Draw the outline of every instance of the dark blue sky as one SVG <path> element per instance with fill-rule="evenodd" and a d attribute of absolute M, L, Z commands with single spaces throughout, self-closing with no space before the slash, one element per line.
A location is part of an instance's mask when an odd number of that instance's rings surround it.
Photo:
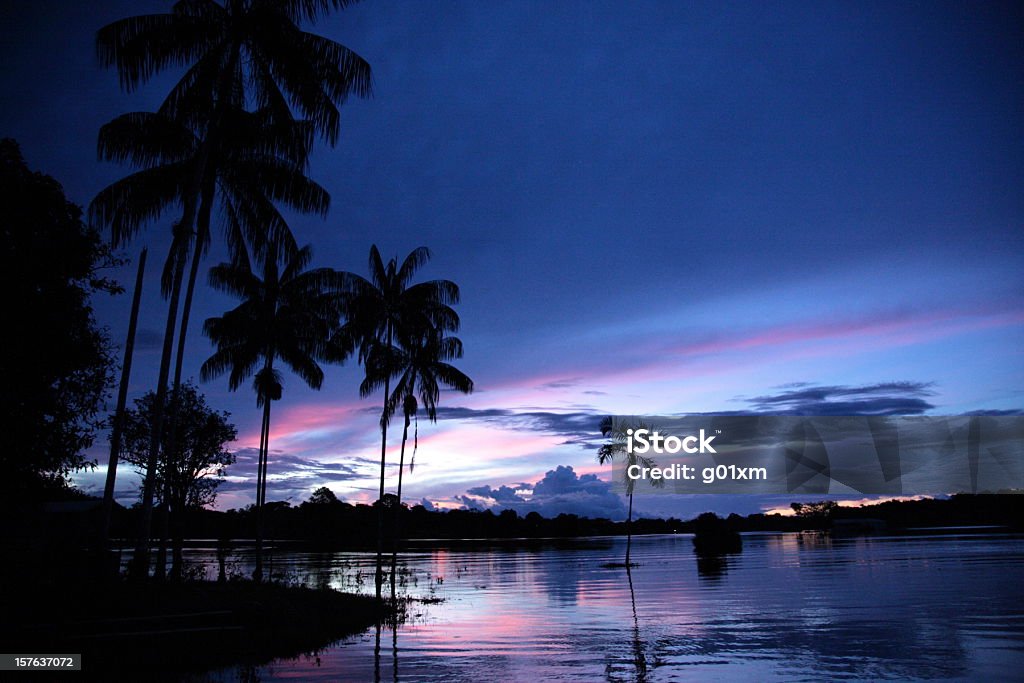
<path fill-rule="evenodd" d="M 338 147 L 318 149 L 310 172 L 334 197 L 329 218 L 292 217 L 299 241 L 314 243 L 316 263 L 362 272 L 371 242 L 398 256 L 423 243 L 436 254 L 424 275 L 455 279 L 463 288 L 465 368 L 481 389 L 473 398 L 444 397 L 464 412 L 422 430 L 421 467 L 406 485 L 412 497 L 452 504 L 470 488 L 536 482 L 559 464 L 607 477 L 554 416 L 750 409 L 792 383 L 863 389 L 869 399 L 924 401 L 934 414 L 1024 406 L 1024 231 L 1024 136 L 1024 11 L 1019 3 L 799 3 L 367 2 L 323 20 L 313 29 L 356 49 L 374 68 L 375 96 L 345 105 Z M 96 28 L 120 17 L 168 8 L 165 2 L 3 3 L 1 135 L 16 137 L 31 165 L 60 179 L 72 200 L 83 203 L 126 170 L 94 160 L 98 126 L 122 112 L 156 108 L 175 73 L 129 96 L 119 92 L 115 73 L 99 70 L 91 47 Z M 270 487 L 297 500 L 325 481 L 349 499 L 366 498 L 372 467 L 336 468 L 372 454 L 373 402 L 357 400 L 355 369 L 338 369 L 318 394 L 288 379 L 272 444 L 284 469 Z M 132 382 L 136 396 L 154 384 L 163 304 L 150 277 L 143 338 L 149 342 Z M 220 381 L 203 386 L 213 403 L 233 411 L 245 447 L 255 446 L 256 414 L 250 393 L 231 394 Z M 99 316 L 119 342 L 124 335 L 129 297 L 98 304 Z M 168 224 L 155 224 L 127 253 L 149 243 L 156 262 L 165 255 Z M 232 302 L 206 291 L 196 313 L 200 319 L 223 311 Z M 197 332 L 190 343 L 188 372 L 194 373 L 211 348 Z M 241 466 L 224 504 L 243 503 L 250 487 Z M 910 393 L 872 388 L 898 381 L 916 383 Z M 694 510 L 727 502 L 689 501 Z"/>

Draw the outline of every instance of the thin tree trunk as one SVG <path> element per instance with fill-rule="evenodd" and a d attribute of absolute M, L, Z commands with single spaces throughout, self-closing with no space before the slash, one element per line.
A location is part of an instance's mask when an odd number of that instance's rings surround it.
<path fill-rule="evenodd" d="M 212 186 L 204 189 L 197 221 L 199 229 L 194 238 L 194 247 L 182 310 L 181 324 L 179 329 L 172 388 L 167 443 L 167 452 L 176 453 L 177 427 L 181 394 L 180 390 L 185 346 L 195 286 L 202 254 L 203 237 L 208 232 L 212 198 Z"/>
<path fill-rule="evenodd" d="M 392 547 L 391 570 L 391 596 L 393 605 L 397 608 L 396 597 L 397 544 L 401 536 L 399 531 L 401 506 L 402 487 L 404 464 L 404 455 L 407 439 L 408 427 L 410 423 L 408 415 L 406 415 L 403 431 L 402 442 L 400 453 L 400 460 L 397 489 L 397 502 L 395 511 L 394 528 L 394 541 Z"/>
<path fill-rule="evenodd" d="M 164 407 L 167 397 L 167 388 L 174 334 L 184 268 L 184 259 L 177 259 L 170 298 L 154 408 L 155 412 L 151 429 L 150 442 L 143 488 L 142 510 L 139 519 L 138 537 L 132 564 L 132 575 L 140 579 L 147 579 L 149 572 L 149 549 L 152 526 L 152 514 L 157 463 L 159 458 L 164 416 Z"/>
<path fill-rule="evenodd" d="M 269 456 L 269 434 L 271 419 L 271 401 L 267 401 L 267 405 L 265 409 L 266 413 L 266 424 L 265 428 L 266 432 L 261 478 L 260 506 L 264 506 L 266 503 L 267 475 L 267 468 Z"/>
<path fill-rule="evenodd" d="M 633 494 L 629 493 L 629 501 L 627 521 L 627 544 L 625 564 L 628 569 L 630 565 L 631 537 L 631 522 L 633 498 Z"/>
<path fill-rule="evenodd" d="M 263 579 L 262 512 L 263 468 L 264 454 L 266 450 L 269 433 L 268 427 L 269 417 L 269 397 L 264 397 L 264 410 L 261 425 L 260 444 L 257 468 L 256 524 L 256 537 L 255 541 L 256 557 L 256 566 L 252 577 L 257 583 Z"/>
<path fill-rule="evenodd" d="M 263 513 L 266 503 L 267 475 L 267 471 L 269 456 L 269 446 L 272 400 L 267 400 L 265 407 L 265 419 L 266 423 L 265 430 L 266 432 L 262 466 L 262 475 L 260 479 L 261 492 L 260 493 L 260 512 L 258 518 L 258 537 L 260 544 L 260 550 L 262 555 L 262 544 L 264 536 L 264 520 Z M 271 553 L 271 563 L 269 575 L 272 579 L 273 557 Z"/>
<path fill-rule="evenodd" d="M 166 568 L 169 531 L 170 504 L 169 487 L 165 480 L 161 504 L 158 511 L 158 523 L 159 543 L 156 562 L 154 568 L 154 579 L 161 581 L 166 579 L 167 573 Z M 167 474 L 165 470 L 165 479 Z"/>
<path fill-rule="evenodd" d="M 143 279 L 148 249 L 144 248 L 140 254 L 127 337 L 124 353 L 124 358 L 119 388 L 117 406 L 112 427 L 110 456 L 108 462 L 103 502 L 103 518 L 101 530 L 101 547 L 104 551 L 109 547 L 110 525 L 114 500 L 114 493 L 116 481 L 116 470 L 120 454 L 124 417 L 132 363 L 135 338 L 143 284 Z"/>
<path fill-rule="evenodd" d="M 384 392 L 384 407 L 382 413 L 381 424 L 382 438 L 379 493 L 378 503 L 378 530 L 375 583 L 376 587 L 376 597 L 379 601 L 381 597 L 383 576 L 383 569 L 382 564 L 383 556 L 384 518 L 383 504 L 385 480 L 387 427 L 388 421 L 387 406 L 390 389 L 390 373 L 385 377 Z M 392 331 L 389 323 L 387 337 L 387 342 L 389 349 L 392 343 Z"/>

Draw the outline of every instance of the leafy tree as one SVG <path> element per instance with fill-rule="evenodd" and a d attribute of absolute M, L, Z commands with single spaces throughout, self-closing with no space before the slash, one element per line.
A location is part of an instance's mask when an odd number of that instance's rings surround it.
<path fill-rule="evenodd" d="M 312 257 L 311 247 L 306 246 L 290 256 L 272 248 L 262 262 L 262 274 L 254 273 L 246 254 L 239 254 L 233 263 L 223 263 L 211 269 L 210 282 L 214 288 L 242 299 L 238 306 L 219 317 L 207 319 L 204 326 L 205 333 L 217 347 L 215 353 L 202 365 L 201 376 L 204 381 L 229 373 L 229 389 L 235 391 L 247 377 L 253 376 L 258 407 L 263 409 L 257 480 L 257 527 L 255 580 L 262 580 L 262 517 L 265 500 L 271 402 L 282 398 L 282 375 L 274 366 L 279 359 L 313 389 L 320 389 L 324 374 L 318 363 L 326 357 L 326 346 L 332 332 L 337 326 L 342 306 L 346 278 L 334 270 L 326 268 L 306 270 Z"/>
<path fill-rule="evenodd" d="M 225 448 L 238 435 L 235 427 L 228 421 L 229 413 L 213 410 L 192 383 L 181 385 L 173 428 L 162 430 L 160 455 L 155 473 L 155 489 L 157 497 L 172 513 L 174 525 L 172 577 L 180 577 L 182 572 L 183 518 L 186 510 L 203 508 L 215 504 L 217 487 L 223 482 L 224 469 L 235 462 L 235 456 Z M 142 476 L 146 473 L 151 435 L 156 423 L 156 396 L 153 391 L 135 401 L 135 409 L 125 412 L 123 431 L 124 460 L 136 466 Z"/>
<path fill-rule="evenodd" d="M 197 509 L 214 505 L 216 498 L 216 489 L 221 483 L 225 468 L 235 462 L 235 456 L 225 448 L 237 438 L 237 430 L 229 421 L 230 413 L 213 410 L 193 383 L 184 383 L 181 388 L 173 452 L 167 448 L 172 437 L 167 429 L 162 435 L 163 445 L 157 471 L 157 488 L 161 502 L 169 503 L 174 510 Z M 150 392 L 135 401 L 135 409 L 125 412 L 124 459 L 144 471 L 148 452 L 148 445 L 155 415 L 155 393 Z"/>
<path fill-rule="evenodd" d="M 803 503 L 791 502 L 791 507 L 797 516 L 813 522 L 817 525 L 823 526 L 831 520 L 839 506 L 837 502 L 832 500 L 824 500 L 815 502 Z"/>
<path fill-rule="evenodd" d="M 121 290 L 114 282 L 101 276 L 101 270 L 117 263 L 97 232 L 84 225 L 80 208 L 67 200 L 59 183 L 51 177 L 28 169 L 16 141 L 0 140 L 0 276 L 6 301 L 4 353 L 0 355 L 0 417 L 5 442 L 0 454 L 4 500 L 15 501 L 35 496 L 40 488 L 65 487 L 72 471 L 93 465 L 84 456 L 102 422 L 101 413 L 112 382 L 115 356 L 106 331 L 97 326 L 89 298 L 96 293 L 112 294 Z"/>
<path fill-rule="evenodd" d="M 330 488 L 324 486 L 315 490 L 308 500 L 307 503 L 311 505 L 335 505 L 341 502 Z"/>
<path fill-rule="evenodd" d="M 366 397 L 383 387 L 384 401 L 380 423 L 382 437 L 379 494 L 378 500 L 384 500 L 387 428 L 396 406 L 391 405 L 390 374 L 367 364 L 372 353 L 380 357 L 391 354 L 397 339 L 413 335 L 417 330 L 434 329 L 444 332 L 458 330 L 459 318 L 450 306 L 459 302 L 459 288 L 454 282 L 442 279 L 412 284 L 415 273 L 431 258 L 427 247 L 420 247 L 410 252 L 400 265 L 394 257 L 384 264 L 376 245 L 371 245 L 369 258 L 370 280 L 348 273 L 350 294 L 346 301 L 345 320 L 332 339 L 330 351 L 334 359 L 343 359 L 355 351 L 366 370 L 365 378 L 360 387 L 360 396 Z M 378 506 L 378 526 L 376 596 L 381 597 L 384 524 L 383 506 Z"/>

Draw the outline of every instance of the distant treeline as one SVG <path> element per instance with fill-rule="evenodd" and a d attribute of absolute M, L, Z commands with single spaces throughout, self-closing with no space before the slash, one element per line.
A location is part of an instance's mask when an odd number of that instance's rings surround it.
<path fill-rule="evenodd" d="M 795 531 L 827 529 L 837 520 L 882 520 L 887 530 L 896 531 L 918 527 L 995 525 L 1024 531 L 1024 496 L 1017 494 L 963 495 L 942 499 L 894 501 L 856 507 L 841 507 L 819 503 L 804 503 L 797 515 L 766 514 L 730 515 L 725 519 L 728 527 L 737 531 Z M 626 534 L 626 524 L 605 519 L 592 519 L 569 514 L 546 519 L 534 511 L 522 517 L 510 508 L 499 512 L 470 510 L 432 511 L 418 505 L 403 509 L 399 516 L 402 536 L 412 539 L 542 538 Z M 341 548 L 371 547 L 375 542 L 377 517 L 375 506 L 357 505 L 332 500 L 327 502 L 305 502 L 296 506 L 283 502 L 269 502 L 264 511 L 269 538 L 310 542 L 319 545 Z M 229 511 L 191 510 L 185 518 L 186 537 L 196 539 L 251 539 L 255 526 L 254 509 Z M 693 520 L 667 519 L 636 519 L 632 524 L 633 534 L 687 533 L 693 532 Z M 115 519 L 115 532 L 130 536 L 136 512 L 132 509 L 121 509 Z M 396 534 L 392 524 L 386 531 L 389 539 Z M 385 497 L 385 505 L 393 504 L 393 497 Z"/>

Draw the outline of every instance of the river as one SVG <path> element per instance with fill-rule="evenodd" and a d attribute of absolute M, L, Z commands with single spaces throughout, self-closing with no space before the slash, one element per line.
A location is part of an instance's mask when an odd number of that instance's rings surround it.
<path fill-rule="evenodd" d="M 826 680 L 1011 680 L 1024 678 L 1024 536 L 953 530 L 939 534 L 833 539 L 826 535 L 786 533 L 744 534 L 742 553 L 717 560 L 697 561 L 689 536 L 646 536 L 633 539 L 633 571 L 601 566 L 623 559 L 624 538 L 590 538 L 533 545 L 499 544 L 470 551 L 429 545 L 402 555 L 399 592 L 421 599 L 409 604 L 408 619 L 396 629 L 373 630 L 326 647 L 319 655 L 210 672 L 189 681 L 294 680 L 523 681 Z M 363 553 L 311 553 L 277 550 L 272 571 L 297 582 L 373 593 L 372 555 Z M 213 553 L 195 550 L 188 559 L 213 571 Z M 249 558 L 238 555 L 229 566 L 241 573 L 249 571 Z"/>

